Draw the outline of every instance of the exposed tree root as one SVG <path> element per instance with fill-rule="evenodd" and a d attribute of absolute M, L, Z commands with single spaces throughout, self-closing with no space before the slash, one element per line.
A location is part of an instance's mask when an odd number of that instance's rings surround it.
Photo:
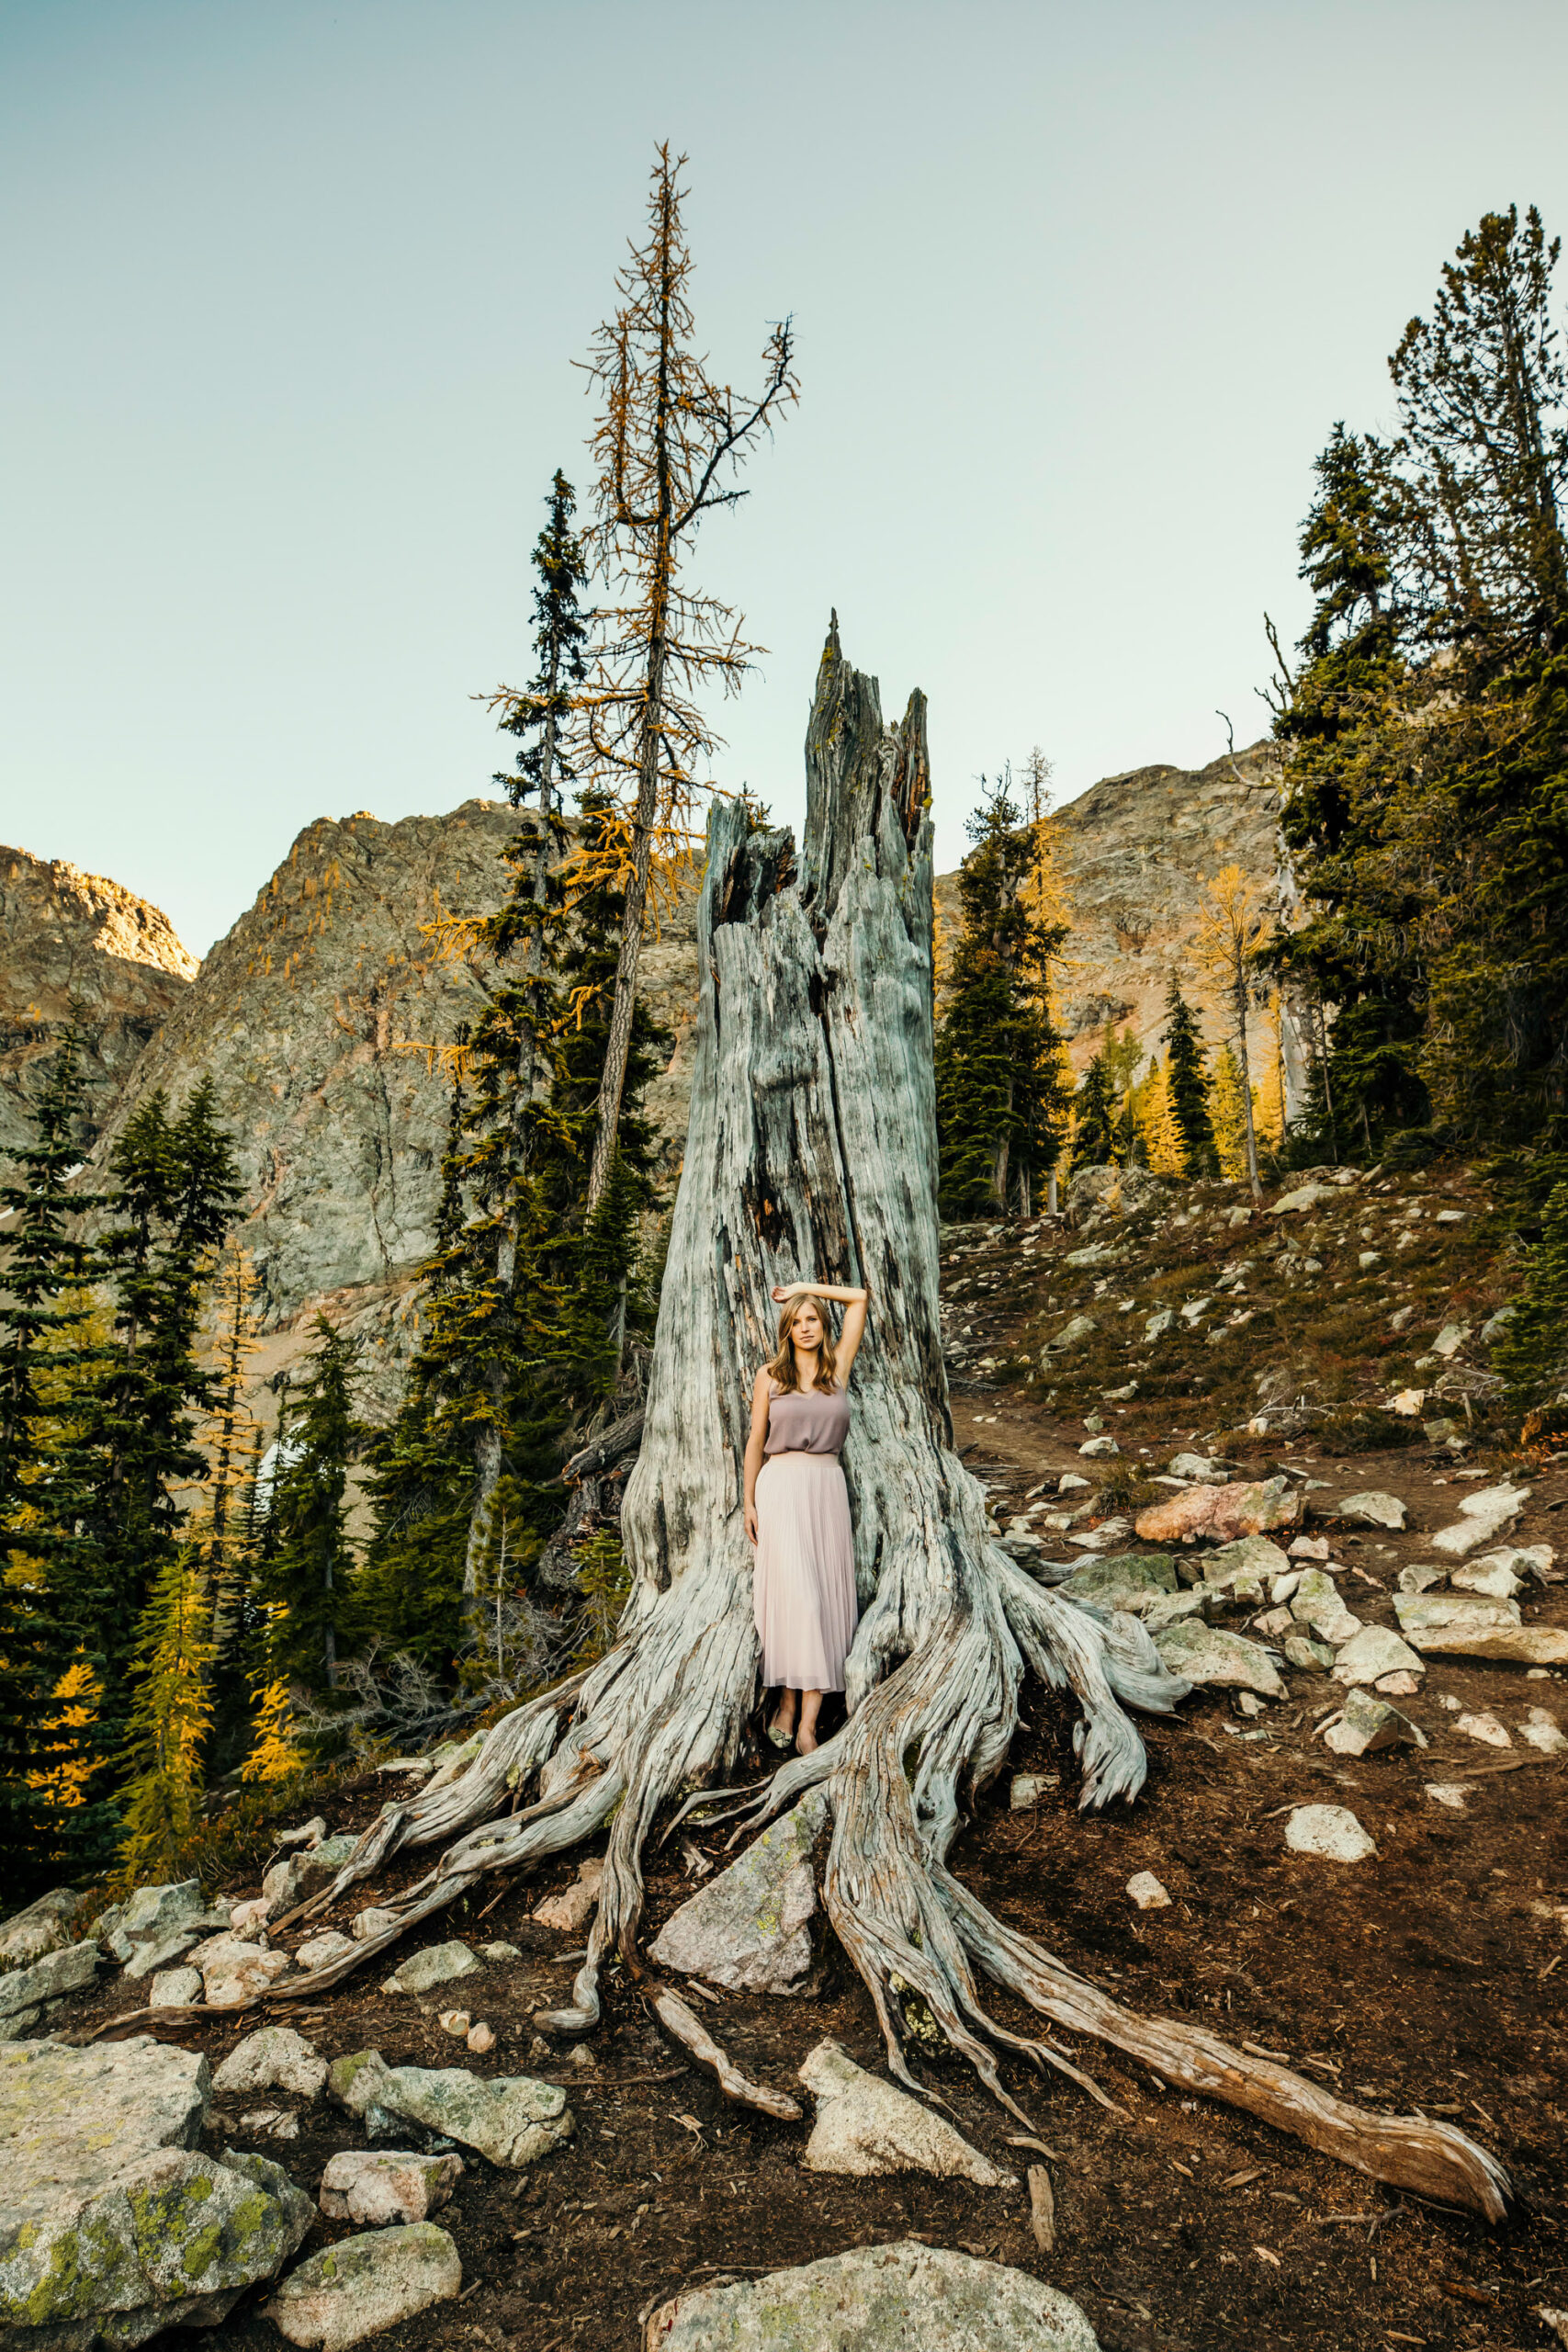
<path fill-rule="evenodd" d="M 670 1245 L 639 1455 L 622 1508 L 635 1589 L 615 1648 L 598 1665 L 508 1716 L 461 1779 L 387 1809 L 329 1889 L 299 1910 L 315 1916 L 403 1848 L 443 1843 L 440 1860 L 398 1905 L 393 1925 L 324 1969 L 270 1988 L 269 2001 L 310 2000 L 491 1871 L 520 1871 L 608 1827 L 599 1906 L 569 2005 L 537 2020 L 557 2032 L 587 2032 L 599 2018 L 601 1966 L 615 1951 L 637 1973 L 643 1846 L 665 1808 L 760 1826 L 816 1782 L 826 1786 L 835 1823 L 823 1880 L 827 1916 L 874 2000 L 893 2075 L 913 2089 L 909 2042 L 938 2030 L 1012 2116 L 1030 2125 L 998 2058 L 1059 2073 L 1108 2106 L 1107 2096 L 1056 2041 L 1011 2032 L 985 2007 L 987 1979 L 1067 2032 L 1111 2043 L 1167 2080 L 1244 2108 L 1391 2186 L 1498 2219 L 1508 2189 L 1500 2165 L 1450 2126 L 1364 2112 L 1185 2023 L 1136 2018 L 987 1912 L 947 1869 L 962 1804 L 998 1772 L 1015 1734 L 1024 1672 L 1075 1696 L 1082 1807 L 1137 1796 L 1147 1760 L 1128 1708 L 1168 1713 L 1187 1694 L 1134 1618 L 1081 1608 L 1032 1581 L 990 1538 L 982 1490 L 954 1453 L 939 1341 L 931 1075 L 931 874 L 923 709 L 917 696 L 900 728 L 883 729 L 874 686 L 841 662 L 834 632 L 825 655 L 807 741 L 808 816 L 798 871 L 788 834 L 751 831 L 739 804 L 714 810 L 698 922 L 702 987 L 694 1059 L 691 1127 Z M 758 1660 L 739 1479 L 751 1374 L 771 1348 L 770 1285 L 803 1273 L 869 1282 L 874 1301 L 846 1452 L 863 1614 L 846 1676 L 847 1724 L 812 1757 L 791 1759 L 750 1794 L 726 1790 L 755 1700 Z M 729 2064 L 689 2009 L 663 1989 L 656 2006 L 677 2038 L 720 2073 Z"/>

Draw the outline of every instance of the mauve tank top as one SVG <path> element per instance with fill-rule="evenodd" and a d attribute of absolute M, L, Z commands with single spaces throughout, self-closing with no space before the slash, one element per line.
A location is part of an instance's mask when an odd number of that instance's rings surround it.
<path fill-rule="evenodd" d="M 850 1411 L 847 1394 L 840 1388 L 829 1391 L 784 1392 L 771 1396 L 764 1456 L 791 1450 L 837 1456 L 849 1431 Z"/>

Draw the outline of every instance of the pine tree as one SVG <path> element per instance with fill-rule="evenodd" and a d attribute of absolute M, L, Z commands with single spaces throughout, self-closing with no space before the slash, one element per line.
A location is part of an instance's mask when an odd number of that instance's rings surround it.
<path fill-rule="evenodd" d="M 1220 1173 L 1231 1182 L 1249 1181 L 1252 1130 L 1249 1102 L 1243 1070 L 1234 1048 L 1226 1043 L 1217 1058 L 1210 1102 L 1212 1123 Z"/>
<path fill-rule="evenodd" d="M 318 1343 L 296 1392 L 287 1447 L 279 1446 L 269 1514 L 270 1555 L 259 1577 L 263 1599 L 279 1605 L 268 1630 L 269 1679 L 289 1681 L 314 1694 L 333 1690 L 337 1683 L 340 1633 L 353 1612 L 355 1548 L 348 1531 L 347 1481 L 360 1437 L 350 1391 L 356 1343 L 318 1312 L 313 1328 Z"/>
<path fill-rule="evenodd" d="M 1168 1051 L 1168 1075 L 1172 1113 L 1182 1141 L 1185 1174 L 1190 1179 L 1212 1172 L 1217 1162 L 1213 1131 L 1209 1110 L 1210 1082 L 1207 1052 L 1195 1015 L 1182 996 L 1178 979 L 1173 973 L 1168 982 L 1166 1038 Z"/>
<path fill-rule="evenodd" d="M 1113 1165 L 1117 1158 L 1117 1132 L 1121 1110 L 1110 1069 L 1103 1051 L 1090 1060 L 1074 1096 L 1073 1155 L 1077 1165 Z"/>
<path fill-rule="evenodd" d="M 1198 954 L 1224 995 L 1233 1023 L 1232 1052 L 1238 1066 L 1245 1145 L 1245 1173 L 1256 1203 L 1261 1199 L 1247 1027 L 1247 1012 L 1257 977 L 1275 935 L 1272 918 L 1255 902 L 1251 886 L 1237 865 L 1224 867 L 1208 884 L 1208 904 L 1201 910 L 1197 943 Z"/>
<path fill-rule="evenodd" d="M 1144 1162 L 1154 1174 L 1181 1179 L 1189 1172 L 1186 1141 L 1176 1115 L 1168 1072 L 1156 1057 L 1151 1057 L 1148 1072 L 1135 1096 L 1135 1120 Z"/>
<path fill-rule="evenodd" d="M 959 879 L 961 933 L 953 954 L 934 1055 L 942 1212 L 946 1216 L 1006 1213 L 1014 1198 L 1027 1214 L 1039 1179 L 1055 1166 L 1062 1147 L 1066 1094 L 1060 1036 L 1051 1011 L 1051 971 L 1066 934 L 1066 922 L 1054 920 L 1039 821 L 1026 827 L 1013 799 L 1010 767 L 991 786 L 982 777 L 983 800 L 965 828 L 976 846 L 963 861 Z"/>
<path fill-rule="evenodd" d="M 1524 1418 L 1527 1438 L 1557 1433 L 1568 1426 L 1568 1182 L 1554 1186 L 1543 1212 L 1541 1238 L 1525 1250 L 1522 1280 L 1510 1317 L 1491 1352 L 1494 1367 L 1506 1384 L 1507 1403 Z"/>
<path fill-rule="evenodd" d="M 220 1772 L 235 1762 L 249 1741 L 251 1704 L 245 1657 L 258 1629 L 253 1586 L 255 1551 L 249 1499 L 254 1490 L 260 1452 L 260 1430 L 245 1396 L 245 1366 L 259 1344 L 254 1333 L 255 1277 L 247 1253 L 231 1239 L 213 1278 L 217 1312 L 211 1374 L 213 1400 L 200 1434 L 201 1448 L 210 1465 L 199 1514 L 191 1530 L 209 1600 L 214 1659 L 212 1681 L 214 1720 L 211 1767 Z"/>
<path fill-rule="evenodd" d="M 180 1877 L 184 1857 L 200 1816 L 205 1749 L 211 1724 L 211 1665 L 210 1610 L 200 1564 L 192 1547 L 182 1546 L 164 1559 L 139 1622 L 130 1668 L 131 1698 L 126 1760 L 124 1871 L 128 1884 Z"/>

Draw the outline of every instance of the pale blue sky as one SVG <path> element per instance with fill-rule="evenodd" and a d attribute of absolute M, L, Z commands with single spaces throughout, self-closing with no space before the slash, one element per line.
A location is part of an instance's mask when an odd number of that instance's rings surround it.
<path fill-rule="evenodd" d="M 0 0 L 0 182 L 4 190 L 0 471 L 7 553 L 0 592 L 0 839 L 108 873 L 163 906 L 197 954 L 239 914 L 304 823 L 365 807 L 388 819 L 484 794 L 505 752 L 475 694 L 525 672 L 529 550 L 552 468 L 585 481 L 582 356 L 640 210 L 655 140 L 689 150 L 698 324 L 721 375 L 749 379 L 768 318 L 795 314 L 803 402 L 750 469 L 750 499 L 704 534 L 697 576 L 740 605 L 770 657 L 726 716 L 724 773 L 798 821 L 805 709 L 829 605 L 894 711 L 917 682 L 930 694 L 940 864 L 957 861 L 975 775 L 1042 742 L 1066 798 L 1104 774 L 1160 758 L 1200 764 L 1224 747 L 1216 704 L 1260 733 L 1264 606 L 1294 636 L 1304 614 L 1293 548 L 1314 457 L 1335 420 L 1387 422 L 1386 354 L 1478 213 L 1516 199 L 1568 226 L 1568 13 L 1557 0 L 1046 5 L 638 5 L 483 0 Z"/>

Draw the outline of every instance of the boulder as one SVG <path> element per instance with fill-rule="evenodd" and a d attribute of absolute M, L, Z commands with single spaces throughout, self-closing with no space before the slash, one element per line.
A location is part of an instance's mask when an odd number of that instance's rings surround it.
<path fill-rule="evenodd" d="M 290 1967 L 289 1955 L 222 1933 L 196 1947 L 188 1955 L 189 1963 L 201 1970 L 207 2005 L 215 2008 L 239 2007 L 260 1996 L 277 1976 Z"/>
<path fill-rule="evenodd" d="M 1493 1554 L 1461 1562 L 1453 1570 L 1450 1581 L 1454 1589 L 1478 1593 L 1493 1599 L 1511 1600 L 1525 1589 L 1523 1581 L 1514 1571 L 1506 1555 Z"/>
<path fill-rule="evenodd" d="M 1503 1485 L 1467 1495 L 1460 1503 L 1460 1521 L 1430 1537 L 1432 1548 L 1448 1557 L 1461 1558 L 1486 1544 L 1513 1523 L 1532 1490 Z"/>
<path fill-rule="evenodd" d="M 1196 1589 L 1155 1596 L 1141 1612 L 1142 1621 L 1151 1634 L 1162 1627 L 1194 1618 L 1203 1618 L 1206 1614 L 1213 1598 L 1208 1588 L 1199 1585 Z"/>
<path fill-rule="evenodd" d="M 1375 1844 L 1352 1812 L 1343 1806 L 1317 1804 L 1295 1808 L 1285 1822 L 1285 1845 L 1290 1851 L 1346 1863 L 1355 1862 L 1376 1854 Z"/>
<path fill-rule="evenodd" d="M 592 1859 L 580 1865 L 577 1880 L 560 1894 L 547 1899 L 533 1911 L 533 1919 L 544 1926 L 564 1934 L 580 1934 L 597 1907 L 604 1867 L 601 1860 Z"/>
<path fill-rule="evenodd" d="M 268 2027 L 243 2038 L 222 2061 L 213 2079 L 213 2090 L 222 2096 L 237 2096 L 273 2088 L 290 2091 L 309 2100 L 320 2095 L 327 2077 L 327 2063 L 317 2055 L 312 2045 L 292 2028 Z"/>
<path fill-rule="evenodd" d="M 1164 1664 L 1173 1673 L 1197 1685 L 1244 1689 L 1268 1698 L 1284 1698 L 1286 1688 L 1264 1648 L 1235 1633 L 1191 1619 L 1157 1629 L 1152 1638 Z"/>
<path fill-rule="evenodd" d="M 227 1924 L 227 1914 L 221 1923 L 210 1922 L 198 1879 L 136 1889 L 123 1909 L 118 1932 L 132 1945 L 158 1943 L 173 1934 L 187 1930 L 197 1933 L 213 1924 Z"/>
<path fill-rule="evenodd" d="M 344 2151 L 331 2157 L 321 2177 L 319 2201 L 323 2215 L 365 2225 L 382 2226 L 423 2222 L 448 2201 L 464 2169 L 462 2159 L 452 2152 L 428 2155 L 406 2152 Z"/>
<path fill-rule="evenodd" d="M 298 1864 L 302 1872 L 311 1876 L 334 1875 L 352 1859 L 360 1841 L 354 1832 L 344 1832 L 320 1841 L 298 1857 Z"/>
<path fill-rule="evenodd" d="M 153 1976 L 150 1991 L 150 2004 L 154 2007 L 198 2005 L 203 1996 L 203 1980 L 198 1970 L 186 1966 L 177 1966 L 172 1969 L 161 1971 Z"/>
<path fill-rule="evenodd" d="M 1335 1753 L 1355 1758 L 1400 1746 L 1424 1747 L 1428 1744 L 1424 1734 L 1399 1711 L 1358 1687 L 1348 1692 L 1341 1715 L 1323 1729 L 1324 1743 Z"/>
<path fill-rule="evenodd" d="M 454 2300 L 462 2289 L 462 2266 L 454 2239 L 437 2225 L 423 2222 L 344 2240 L 321 2252 L 293 2271 L 264 2310 L 289 2343 L 327 2352 L 342 2352 L 423 2312 L 438 2301 Z"/>
<path fill-rule="evenodd" d="M 1174 1594 L 1177 1585 L 1176 1567 L 1170 1555 L 1118 1554 L 1083 1562 L 1057 1589 L 1066 1598 L 1143 1615 L 1158 1598 Z"/>
<path fill-rule="evenodd" d="M 202 2055 L 140 2038 L 80 2049 L 44 2041 L 0 2049 L 0 2160 L 6 2188 L 0 2228 L 0 2341 L 84 2352 L 96 2342 L 132 2347 L 168 2325 L 215 2325 L 248 2287 L 275 2276 L 310 2229 L 314 2209 L 278 2166 L 259 2156 L 235 2154 L 215 2160 L 195 2151 L 207 2109 L 208 2067 Z"/>
<path fill-rule="evenodd" d="M 811 1857 L 831 1818 L 826 1792 L 818 1787 L 762 1832 L 738 1860 L 699 1889 L 671 1916 L 649 1951 L 655 1964 L 702 1977 L 728 1989 L 791 1995 L 803 1990 L 814 1960 L 809 1923 L 818 1905 Z"/>
<path fill-rule="evenodd" d="M 1273 1599 L 1272 1585 L 1276 1579 L 1291 1573 L 1288 1555 L 1265 1536 L 1253 1534 L 1224 1544 L 1193 1564 L 1193 1570 L 1209 1586 L 1221 1587 L 1235 1583 L 1238 1578 L 1269 1583 Z"/>
<path fill-rule="evenodd" d="M 434 2134 L 462 2143 L 496 2165 L 517 2170 L 547 2154 L 571 2135 L 576 2126 L 561 2088 L 526 2076 L 498 2077 L 484 2082 L 463 2069 L 388 2068 L 379 2052 L 371 2049 L 334 2062 L 327 2077 L 333 2098 L 367 2120 L 374 2137 L 388 2130 L 393 2118 L 417 2122 Z"/>
<path fill-rule="evenodd" d="M 1407 1525 L 1407 1507 L 1402 1499 L 1383 1490 L 1367 1490 L 1345 1497 L 1334 1507 L 1332 1516 L 1351 1524 L 1375 1526 L 1402 1532 Z"/>
<path fill-rule="evenodd" d="M 964 2177 L 984 2188 L 1017 2188 L 1017 2177 L 994 2166 L 951 2125 L 902 2090 L 858 2067 L 838 2042 L 828 2038 L 809 2052 L 797 2075 L 817 2103 L 817 2119 L 801 2163 L 814 2172 L 865 2177 L 918 2169 L 938 2177 Z"/>
<path fill-rule="evenodd" d="M 1336 1198 L 1336 1188 L 1332 1185 L 1309 1181 L 1280 1195 L 1269 1211 L 1270 1215 L 1303 1214 L 1322 1203 Z"/>
<path fill-rule="evenodd" d="M 1135 1532 L 1143 1540 L 1155 1543 L 1210 1541 L 1219 1544 L 1299 1524 L 1304 1506 L 1302 1495 L 1292 1490 L 1288 1479 L 1281 1476 L 1263 1482 L 1216 1486 L 1202 1482 L 1138 1514 Z"/>
<path fill-rule="evenodd" d="M 643 2340 L 647 2352 L 1098 2352 L 1098 2338 L 1079 2306 L 1026 2272 L 938 2247 L 902 2242 L 862 2247 L 746 2282 L 686 2289 L 651 2312 Z"/>
<path fill-rule="evenodd" d="M 1361 1628 L 1361 1621 L 1345 1605 L 1332 1577 L 1320 1568 L 1311 1567 L 1304 1572 L 1290 1603 L 1292 1616 L 1321 1640 L 1337 1648 L 1348 1643 Z"/>
<path fill-rule="evenodd" d="M 46 1893 L 27 1908 L 12 1916 L 0 1929 L 0 1958 L 20 1967 L 38 1960 L 70 1940 L 70 1924 L 86 1898 L 73 1890 L 64 1887 Z"/>
<path fill-rule="evenodd" d="M 268 1917 L 278 1917 L 293 1908 L 300 1899 L 304 1883 L 304 1874 L 299 1859 L 292 1856 L 276 1863 L 264 1873 L 262 1884 L 263 1894 L 269 1907 Z"/>
<path fill-rule="evenodd" d="M 89 1939 L 50 1951 L 28 1966 L 0 1974 L 0 2020 L 7 2019 L 93 1984 L 100 1957 L 96 1944 Z"/>
<path fill-rule="evenodd" d="M 460 1939 L 453 1939 L 406 1957 L 387 1984 L 387 1990 L 407 1994 L 421 1994 L 461 1977 L 480 1967 L 476 1954 Z"/>
<path fill-rule="evenodd" d="M 1386 1677 L 1396 1674 L 1421 1676 L 1425 1670 L 1420 1658 L 1393 1629 L 1378 1625 L 1363 1625 L 1337 1653 L 1333 1668 L 1334 1679 L 1349 1686 L 1368 1686 L 1380 1683 Z"/>
<path fill-rule="evenodd" d="M 1402 1633 L 1414 1648 L 1424 1655 L 1448 1655 L 1541 1667 L 1568 1666 L 1568 1629 L 1524 1625 L 1517 1603 L 1473 1593 L 1395 1594 L 1394 1604 Z"/>

